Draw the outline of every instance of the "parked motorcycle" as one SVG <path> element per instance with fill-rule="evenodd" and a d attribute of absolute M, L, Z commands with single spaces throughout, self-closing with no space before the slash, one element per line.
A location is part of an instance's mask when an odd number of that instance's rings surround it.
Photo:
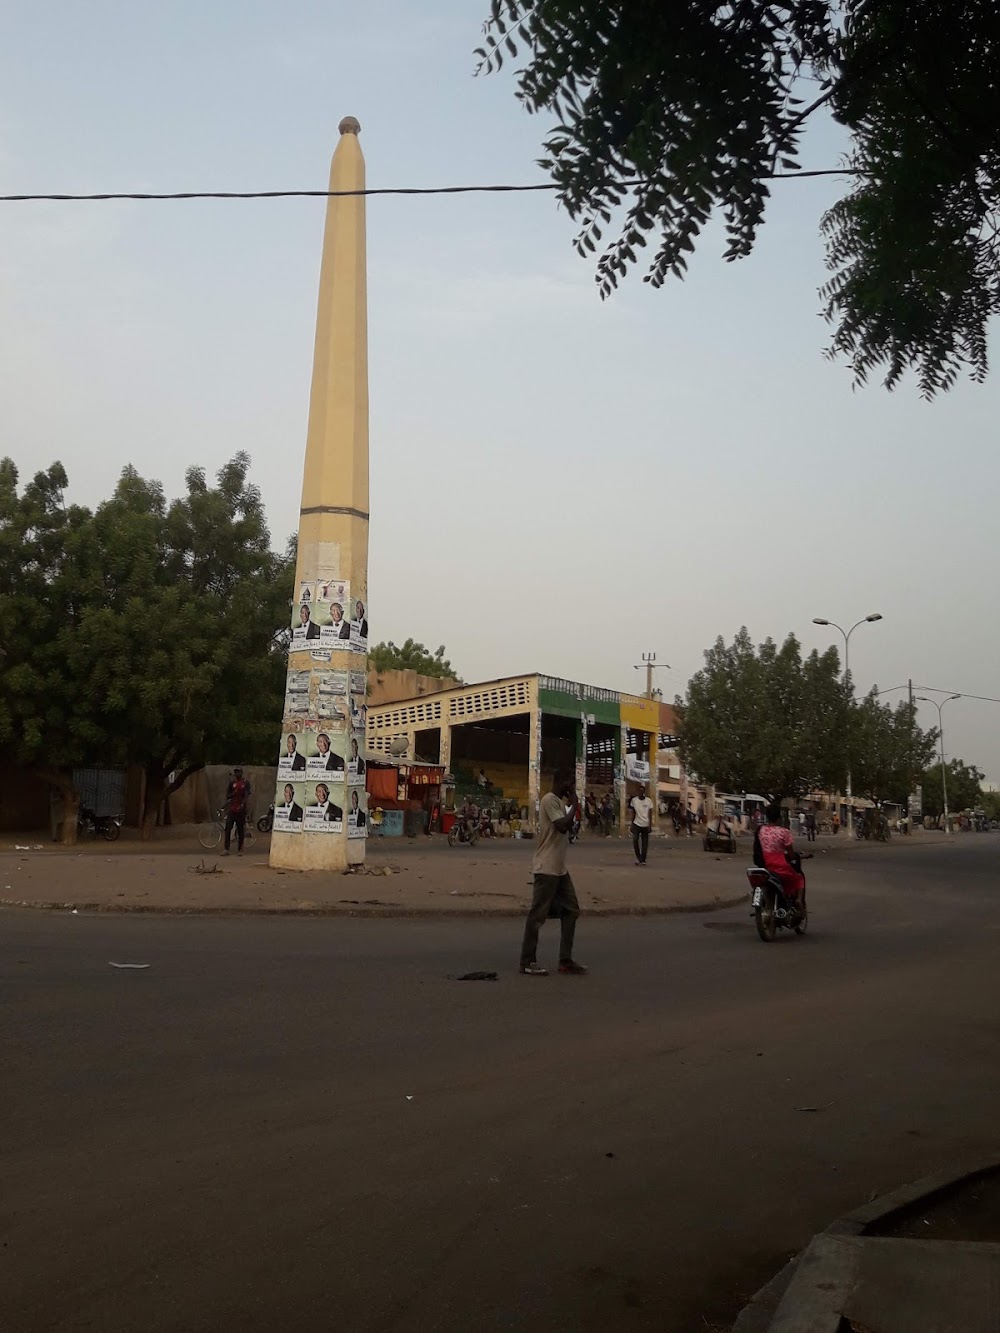
<path fill-rule="evenodd" d="M 449 846 L 454 846 L 464 843 L 474 847 L 479 837 L 478 827 L 475 823 L 467 825 L 465 820 L 459 816 L 454 822 L 447 835 Z"/>
<path fill-rule="evenodd" d="M 793 930 L 798 936 L 806 933 L 808 922 L 805 884 L 797 900 L 790 898 L 785 892 L 780 880 L 765 868 L 754 866 L 747 868 L 746 874 L 751 888 L 752 913 L 758 933 L 763 942 L 773 942 L 779 929 Z"/>
<path fill-rule="evenodd" d="M 122 816 L 98 816 L 90 808 L 80 805 L 78 812 L 78 836 L 85 837 L 94 837 L 101 836 L 108 841 L 117 840 L 120 835 L 123 820 Z"/>
<path fill-rule="evenodd" d="M 274 802 L 271 802 L 267 813 L 261 816 L 257 821 L 257 828 L 262 833 L 270 833 L 273 827 L 275 807 Z"/>

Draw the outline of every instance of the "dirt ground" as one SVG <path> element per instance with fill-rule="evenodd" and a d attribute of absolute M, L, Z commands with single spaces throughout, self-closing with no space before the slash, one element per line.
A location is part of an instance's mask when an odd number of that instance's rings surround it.
<path fill-rule="evenodd" d="M 0 903 L 84 910 L 152 911 L 329 912 L 362 915 L 443 913 L 512 915 L 522 913 L 530 896 L 532 842 L 506 839 L 482 841 L 475 847 L 449 847 L 443 837 L 368 841 L 367 864 L 362 873 L 344 874 L 272 870 L 267 861 L 269 837 L 261 834 L 242 857 L 205 851 L 199 843 L 199 825 L 161 830 L 147 843 L 127 829 L 119 842 L 89 841 L 67 849 L 32 838 L 10 837 L 0 844 Z M 569 865 L 583 909 L 590 913 L 652 912 L 709 910 L 739 902 L 746 893 L 745 868 L 750 862 L 750 840 L 742 840 L 734 856 L 703 852 L 700 840 L 667 836 L 653 838 L 646 866 L 636 867 L 628 838 L 587 838 L 570 849 Z M 816 844 L 817 861 L 841 863 L 862 846 L 831 837 Z M 920 840 L 879 848 L 888 856 L 908 853 Z"/>

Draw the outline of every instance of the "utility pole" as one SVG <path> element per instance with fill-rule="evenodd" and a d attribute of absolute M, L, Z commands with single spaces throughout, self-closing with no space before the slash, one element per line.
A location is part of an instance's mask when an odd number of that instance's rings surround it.
<path fill-rule="evenodd" d="M 912 817 L 911 808 L 914 785 L 913 759 L 914 729 L 915 724 L 913 686 L 912 677 L 908 681 L 909 717 L 909 743 L 908 784 L 906 796 L 907 803 L 906 818 L 904 826 L 907 835 L 911 832 L 910 822 Z"/>
<path fill-rule="evenodd" d="M 642 664 L 634 664 L 634 670 L 646 670 L 646 684 L 645 697 L 650 700 L 654 699 L 653 684 L 653 671 L 657 669 L 671 669 L 669 664 L 657 663 L 655 652 L 642 653 Z"/>
<path fill-rule="evenodd" d="M 653 804 L 652 817 L 652 828 L 656 829 L 658 821 L 658 727 L 650 734 L 649 749 L 647 757 L 649 770 L 649 790 L 652 795 Z M 653 672 L 657 669 L 671 669 L 668 663 L 656 663 L 656 652 L 642 652 L 642 664 L 634 664 L 634 669 L 639 670 L 645 669 L 646 675 L 645 698 L 652 702 L 655 698 L 653 683 Z M 622 789 L 622 804 L 621 817 L 624 824 L 625 812 L 625 784 L 623 780 Z M 626 760 L 623 755 L 623 779 Z"/>

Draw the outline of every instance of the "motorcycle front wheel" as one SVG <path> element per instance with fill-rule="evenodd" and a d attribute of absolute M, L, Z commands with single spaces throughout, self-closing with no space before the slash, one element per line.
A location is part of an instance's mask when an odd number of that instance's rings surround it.
<path fill-rule="evenodd" d="M 798 922 L 794 926 L 795 933 L 800 936 L 807 932 L 808 920 L 808 910 L 807 905 L 803 903 L 801 916 Z"/>
<path fill-rule="evenodd" d="M 763 942 L 773 942 L 776 936 L 777 928 L 775 895 L 773 889 L 765 889 L 764 894 L 764 903 L 754 909 L 755 922 L 758 933 Z"/>
<path fill-rule="evenodd" d="M 454 847 L 459 842 L 459 835 L 457 826 L 453 825 L 449 830 L 447 836 L 449 846 Z"/>

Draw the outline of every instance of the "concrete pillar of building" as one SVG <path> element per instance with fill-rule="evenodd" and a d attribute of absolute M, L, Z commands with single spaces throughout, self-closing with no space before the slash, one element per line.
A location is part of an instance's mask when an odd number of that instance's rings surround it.
<path fill-rule="evenodd" d="M 649 737 L 649 769 L 650 775 L 649 796 L 652 802 L 651 821 L 651 827 L 654 832 L 658 829 L 658 733 L 654 731 Z"/>
<path fill-rule="evenodd" d="M 528 796 L 528 825 L 531 830 L 537 831 L 539 806 L 541 794 L 542 722 L 542 714 L 540 709 L 533 709 L 529 716 Z"/>
<path fill-rule="evenodd" d="M 452 728 L 449 723 L 443 722 L 440 729 L 439 750 L 438 762 L 443 766 L 446 773 L 451 773 L 452 735 Z"/>
<path fill-rule="evenodd" d="M 578 798 L 582 809 L 584 805 L 586 792 L 586 772 L 588 727 L 586 714 L 582 714 L 576 730 L 576 786 Z"/>
<path fill-rule="evenodd" d="M 620 766 L 621 780 L 619 792 L 619 827 L 624 828 L 627 823 L 627 759 L 628 737 L 628 726 L 623 723 L 620 730 Z"/>
<path fill-rule="evenodd" d="M 365 861 L 365 781 L 351 762 L 354 741 L 364 748 L 363 711 L 367 679 L 369 476 L 365 200 L 362 193 L 328 198 L 320 275 L 315 344 L 299 526 L 293 623 L 270 864 L 281 868 L 337 870 Z M 340 139 L 333 156 L 329 180 L 330 192 L 364 191 L 366 170 L 358 139 L 360 126 L 352 116 L 340 122 Z M 285 803 L 285 786 L 292 785 L 293 803 Z"/>

